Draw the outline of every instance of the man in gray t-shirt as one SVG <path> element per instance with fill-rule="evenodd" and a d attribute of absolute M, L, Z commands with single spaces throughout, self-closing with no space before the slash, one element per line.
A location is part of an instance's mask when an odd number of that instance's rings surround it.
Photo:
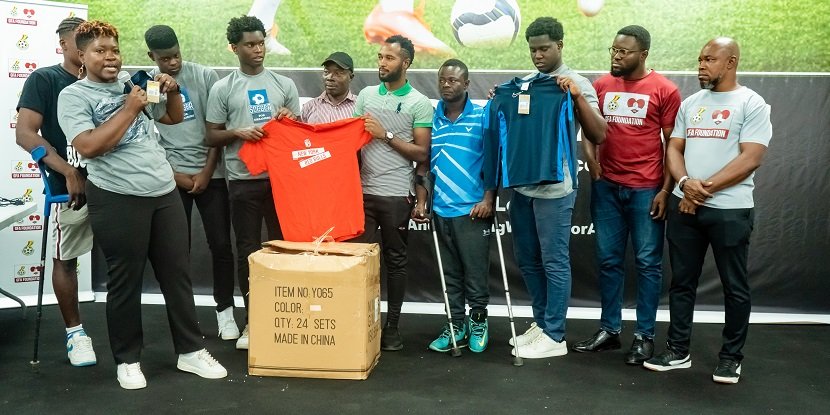
<path fill-rule="evenodd" d="M 527 331 L 516 338 L 517 347 L 512 353 L 524 358 L 547 358 L 566 354 L 565 325 L 571 286 L 571 272 L 569 250 L 571 220 L 576 194 L 573 190 L 576 177 L 570 177 L 569 168 L 563 158 L 564 180 L 560 183 L 519 187 L 515 189 L 510 203 L 509 212 L 513 231 L 514 253 L 532 301 L 532 309 L 535 321 Z M 573 98 L 577 127 L 582 126 L 584 137 L 598 145 L 605 139 L 606 122 L 599 112 L 596 92 L 587 79 L 575 73 L 562 62 L 563 28 L 560 22 L 551 17 L 540 17 L 528 26 L 525 35 L 530 51 L 531 58 L 538 71 L 555 77 L 562 90 L 569 90 Z"/>
<path fill-rule="evenodd" d="M 690 343 L 696 292 L 705 256 L 710 244 L 724 290 L 725 310 L 725 323 L 718 365 L 712 376 L 714 382 L 731 384 L 739 382 L 741 372 L 742 352 L 748 331 L 751 306 L 747 264 L 749 241 L 754 223 L 753 177 L 763 158 L 772 135 L 770 108 L 758 94 L 738 83 L 736 74 L 740 53 L 737 43 L 731 38 L 716 38 L 706 44 L 699 55 L 698 76 L 702 90 L 684 100 L 677 115 L 667 152 L 668 169 L 677 183 L 669 204 L 667 232 L 672 271 L 672 280 L 669 294 L 670 320 L 666 350 L 643 364 L 656 372 L 691 367 Z"/>
<path fill-rule="evenodd" d="M 165 73 L 175 78 L 180 88 L 184 109 L 183 122 L 171 125 L 156 123 L 156 127 L 159 132 L 159 142 L 165 150 L 188 220 L 188 236 L 190 232 L 191 215 L 194 201 L 199 210 L 212 259 L 213 293 L 216 306 L 218 334 L 223 340 L 234 340 L 241 336 L 233 315 L 233 296 L 235 267 L 230 235 L 230 212 L 227 187 L 223 165 L 218 167 L 221 149 L 208 147 L 205 141 L 205 117 L 209 90 L 218 80 L 218 75 L 214 70 L 198 64 L 182 60 L 177 36 L 173 29 L 165 25 L 156 25 L 145 31 L 145 41 L 149 50 L 148 55 L 158 66 L 150 74 Z"/>
<path fill-rule="evenodd" d="M 264 67 L 265 46 L 265 31 L 261 21 L 251 15 L 230 19 L 227 31 L 227 39 L 239 61 L 240 67 L 216 83 L 209 92 L 206 120 L 208 145 L 224 148 L 232 220 L 237 247 L 237 269 L 239 284 L 247 310 L 248 306 L 249 277 L 248 256 L 260 248 L 262 220 L 266 221 L 268 239 L 281 239 L 281 235 L 270 184 L 267 174 L 252 175 L 237 154 L 244 141 L 256 141 L 265 136 L 261 126 L 272 118 L 301 113 L 296 85 L 288 78 L 272 72 Z M 248 349 L 248 329 L 247 324 L 236 344 L 237 349 Z"/>

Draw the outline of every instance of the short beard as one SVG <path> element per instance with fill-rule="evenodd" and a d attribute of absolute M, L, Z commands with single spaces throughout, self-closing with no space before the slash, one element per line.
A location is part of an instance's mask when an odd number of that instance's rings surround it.
<path fill-rule="evenodd" d="M 383 82 L 395 82 L 401 79 L 402 75 L 402 70 L 400 70 L 396 72 L 388 72 L 386 76 L 381 75 L 379 71 L 379 80 Z"/>
<path fill-rule="evenodd" d="M 614 77 L 623 77 L 629 75 L 634 72 L 634 68 L 623 68 L 616 70 L 612 69 L 610 70 L 610 74 Z"/>
<path fill-rule="evenodd" d="M 719 77 L 712 79 L 707 80 L 709 81 L 701 81 L 699 86 L 703 89 L 711 90 L 716 88 L 720 80 L 720 75 Z"/>

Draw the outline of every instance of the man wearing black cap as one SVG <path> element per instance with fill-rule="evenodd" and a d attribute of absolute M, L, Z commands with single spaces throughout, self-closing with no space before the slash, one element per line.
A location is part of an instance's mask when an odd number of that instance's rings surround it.
<path fill-rule="evenodd" d="M 350 90 L 350 83 L 354 76 L 353 59 L 346 52 L 334 52 L 326 58 L 322 64 L 323 70 L 324 90 L 322 94 L 304 104 L 300 117 L 301 121 L 312 124 L 327 123 L 351 117 L 353 116 L 356 97 Z"/>

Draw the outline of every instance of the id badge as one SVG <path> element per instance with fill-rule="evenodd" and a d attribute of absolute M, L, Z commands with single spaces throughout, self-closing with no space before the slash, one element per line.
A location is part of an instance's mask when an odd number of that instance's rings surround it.
<path fill-rule="evenodd" d="M 519 100 L 518 105 L 518 114 L 527 115 L 530 113 L 530 95 L 522 94 L 518 96 Z"/>
<path fill-rule="evenodd" d="M 146 88 L 148 102 L 153 103 L 160 103 L 160 83 L 156 81 L 147 81 L 147 90 Z"/>

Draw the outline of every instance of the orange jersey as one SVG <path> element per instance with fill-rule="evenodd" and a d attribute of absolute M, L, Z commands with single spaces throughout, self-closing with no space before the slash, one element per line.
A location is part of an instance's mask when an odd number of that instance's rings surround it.
<path fill-rule="evenodd" d="M 350 118 L 331 123 L 311 125 L 284 118 L 280 120 L 272 120 L 262 126 L 266 134 L 262 141 L 245 141 L 238 154 L 253 175 L 269 172 L 275 206 L 285 241 L 311 242 L 332 227 L 333 231 L 329 235 L 336 241 L 348 240 L 362 234 L 364 230 L 364 211 L 357 153 L 360 148 L 372 140 L 371 135 L 364 130 L 364 120 L 357 118 Z"/>

